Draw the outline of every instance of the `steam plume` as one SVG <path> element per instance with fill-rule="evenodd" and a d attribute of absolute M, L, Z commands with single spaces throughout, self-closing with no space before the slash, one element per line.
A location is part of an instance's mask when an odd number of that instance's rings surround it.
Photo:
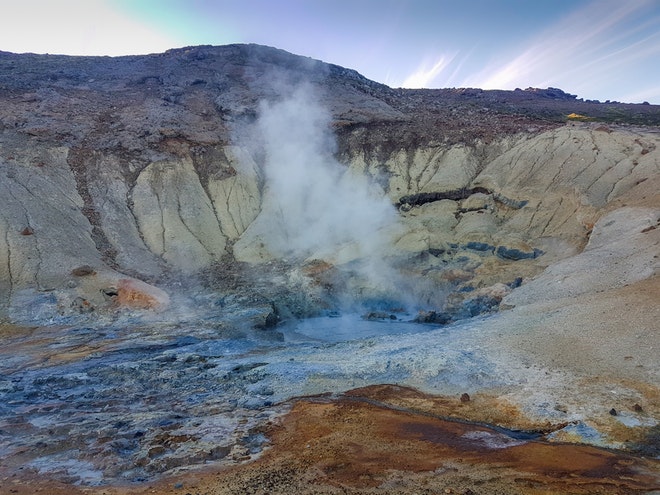
<path fill-rule="evenodd" d="M 333 157 L 336 146 L 330 125 L 330 114 L 317 103 L 309 86 L 302 86 L 295 90 L 289 98 L 275 103 L 262 103 L 256 129 L 262 141 L 266 182 L 263 212 L 270 212 L 266 221 L 271 222 L 270 235 L 263 239 L 272 254 L 284 257 L 305 258 L 310 257 L 325 258 L 333 256 L 341 249 L 350 249 L 352 257 L 375 256 L 386 241 L 384 229 L 396 223 L 396 211 L 382 191 L 363 176 L 351 173 Z"/>
<path fill-rule="evenodd" d="M 310 85 L 296 88 L 286 99 L 261 104 L 258 119 L 251 132 L 255 152 L 263 166 L 264 180 L 263 200 L 260 214 L 234 246 L 234 253 L 254 253 L 242 259 L 251 260 L 270 256 L 299 263 L 305 260 L 323 259 L 336 267 L 338 290 L 334 294 L 335 302 L 347 311 L 387 307 L 411 310 L 418 309 L 421 301 L 437 295 L 437 291 L 428 286 L 428 281 L 402 274 L 391 263 L 397 255 L 392 243 L 401 233 L 397 212 L 382 189 L 362 174 L 353 172 L 335 159 L 336 144 L 331 127 L 331 115 L 319 105 Z"/>

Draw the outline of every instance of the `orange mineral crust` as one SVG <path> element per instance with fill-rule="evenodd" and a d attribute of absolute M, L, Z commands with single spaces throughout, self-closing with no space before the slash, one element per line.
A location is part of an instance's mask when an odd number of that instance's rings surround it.
<path fill-rule="evenodd" d="M 366 494 L 544 494 L 559 493 L 582 494 L 621 494 L 644 493 L 660 489 L 660 461 L 638 457 L 583 445 L 553 443 L 540 439 L 524 439 L 521 431 L 516 439 L 512 432 L 465 420 L 440 418 L 461 409 L 460 399 L 430 397 L 401 387 L 377 386 L 354 391 L 340 398 L 313 398 L 297 400 L 287 415 L 265 428 L 272 445 L 258 460 L 226 468 L 205 468 L 163 478 L 157 482 L 126 486 L 77 487 L 48 482 L 36 475 L 4 478 L 0 487 L 0 493 L 69 495 L 88 494 L 100 495 L 189 494 L 211 495 L 248 493 L 309 494 L 355 493 Z M 401 399 L 415 397 L 417 406 L 413 409 L 392 405 Z M 483 406 L 495 406 L 496 399 L 484 399 Z"/>

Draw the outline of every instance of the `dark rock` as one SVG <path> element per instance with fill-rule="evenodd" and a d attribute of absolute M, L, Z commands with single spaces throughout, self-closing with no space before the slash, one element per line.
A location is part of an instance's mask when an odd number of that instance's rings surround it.
<path fill-rule="evenodd" d="M 634 412 L 643 412 L 643 410 L 642 406 L 637 403 L 635 403 L 632 408 Z"/>
<path fill-rule="evenodd" d="M 382 320 L 396 320 L 397 316 L 393 314 L 387 312 L 377 311 L 373 311 L 366 313 L 363 318 L 367 320 L 375 321 Z"/>
<path fill-rule="evenodd" d="M 95 271 L 91 266 L 87 265 L 83 265 L 81 266 L 73 269 L 71 272 L 72 275 L 77 277 L 81 277 L 90 275 L 94 275 L 96 273 Z"/>
<path fill-rule="evenodd" d="M 465 248 L 468 249 L 483 252 L 489 251 L 492 252 L 495 250 L 495 246 L 492 245 L 487 243 L 474 241 L 473 241 L 466 243 Z"/>
<path fill-rule="evenodd" d="M 549 87 L 545 89 L 529 87 L 524 90 L 528 92 L 534 93 L 544 98 L 556 100 L 575 100 L 577 97 L 577 95 L 569 94 L 558 88 Z"/>
<path fill-rule="evenodd" d="M 272 303 L 262 308 L 254 308 L 258 311 L 250 318 L 253 323 L 253 328 L 261 330 L 268 330 L 276 327 L 280 320 L 279 311 Z"/>
<path fill-rule="evenodd" d="M 469 402 L 471 399 L 468 393 L 463 393 L 460 397 L 460 401 L 464 403 Z"/>
<path fill-rule="evenodd" d="M 483 295 L 475 298 L 464 301 L 461 305 L 460 311 L 464 316 L 471 317 L 490 312 L 496 309 L 499 305 L 501 299 L 487 295 Z"/>
<path fill-rule="evenodd" d="M 448 251 L 444 249 L 434 248 L 430 248 L 428 251 L 428 253 L 432 255 L 432 256 L 439 257 L 448 252 Z"/>
<path fill-rule="evenodd" d="M 118 289 L 112 287 L 110 288 L 106 288 L 100 289 L 101 294 L 103 295 L 105 299 L 111 301 L 115 300 L 118 296 Z"/>
<path fill-rule="evenodd" d="M 34 233 L 34 229 L 30 227 L 25 227 L 20 233 L 21 235 L 26 236 L 33 235 Z"/>
<path fill-rule="evenodd" d="M 617 416 L 618 414 L 615 408 L 612 408 L 609 412 L 609 414 L 613 416 Z"/>
<path fill-rule="evenodd" d="M 76 297 L 71 303 L 71 308 L 78 311 L 81 314 L 93 312 L 95 308 L 88 300 L 81 297 Z"/>
<path fill-rule="evenodd" d="M 493 199 L 498 202 L 504 205 L 514 209 L 520 209 L 525 206 L 529 202 L 526 200 L 515 200 L 502 195 L 498 193 L 493 193 Z"/>
<path fill-rule="evenodd" d="M 512 260 L 516 261 L 526 259 L 534 259 L 543 254 L 543 251 L 538 249 L 534 249 L 530 251 L 526 251 L 516 248 L 511 248 L 504 246 L 498 246 L 495 252 L 498 257 L 505 259 Z"/>
<path fill-rule="evenodd" d="M 278 316 L 276 311 L 272 311 L 267 315 L 262 328 L 266 328 L 266 329 L 275 327 L 278 324 L 279 320 L 279 316 Z"/>
<path fill-rule="evenodd" d="M 456 201 L 466 199 L 473 194 L 480 193 L 488 195 L 493 193 L 484 187 L 476 187 L 474 188 L 467 188 L 438 192 L 418 193 L 401 197 L 397 205 L 398 208 L 404 205 L 415 206 L 419 206 L 428 203 L 447 199 Z"/>
<path fill-rule="evenodd" d="M 449 323 L 452 318 L 449 313 L 432 311 L 419 311 L 417 315 L 414 320 L 417 323 L 426 323 L 439 324 L 443 325 Z"/>

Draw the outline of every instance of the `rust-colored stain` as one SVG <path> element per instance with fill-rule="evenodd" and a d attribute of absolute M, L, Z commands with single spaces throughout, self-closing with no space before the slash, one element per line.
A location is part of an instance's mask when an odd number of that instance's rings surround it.
<path fill-rule="evenodd" d="M 162 309 L 169 304 L 169 297 L 162 290 L 135 279 L 120 279 L 117 285 L 117 296 L 115 302 L 118 306 L 145 309 L 153 309 L 157 310 Z"/>
<path fill-rule="evenodd" d="M 376 488 L 384 484 L 391 472 L 434 473 L 450 465 L 466 472 L 485 471 L 492 477 L 499 478 L 495 484 L 500 489 L 510 484 L 504 493 L 631 493 L 660 488 L 660 461 L 649 461 L 588 446 L 517 440 L 489 428 L 468 423 L 451 421 L 407 411 L 395 410 L 351 397 L 328 403 L 299 402 L 291 413 L 291 419 L 275 437 L 276 448 L 271 455 L 283 446 L 287 452 L 301 452 L 301 457 L 325 473 L 327 482 L 359 488 Z M 456 485 L 456 474 L 449 473 L 443 483 L 442 474 L 438 476 L 441 485 Z M 476 494 L 480 483 L 475 483 L 471 490 Z"/>
<path fill-rule="evenodd" d="M 448 493 L 472 495 L 523 494 L 640 494 L 660 489 L 660 460 L 647 459 L 582 445 L 551 443 L 541 440 L 523 440 L 484 425 L 441 417 L 466 412 L 466 417 L 492 414 L 479 410 L 479 403 L 484 409 L 495 408 L 496 399 L 473 398 L 467 403 L 455 398 L 428 397 L 414 390 L 393 386 L 377 386 L 352 391 L 338 398 L 311 398 L 298 400 L 286 416 L 265 430 L 272 446 L 256 461 L 227 468 L 210 468 L 190 472 L 139 486 L 77 488 L 47 483 L 38 477 L 0 484 L 0 493 L 24 494 L 42 492 L 54 495 L 193 494 L 205 495 L 236 494 L 429 494 Z M 512 414 L 509 426 L 514 427 L 523 420 Z M 413 408 L 403 407 L 403 403 L 415 404 Z M 510 406 L 505 404 L 503 410 L 511 412 Z"/>

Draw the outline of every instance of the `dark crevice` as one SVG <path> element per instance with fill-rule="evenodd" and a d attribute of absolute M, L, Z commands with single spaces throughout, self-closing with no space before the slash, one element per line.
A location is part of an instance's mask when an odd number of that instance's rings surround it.
<path fill-rule="evenodd" d="M 461 201 L 466 199 L 472 195 L 478 193 L 492 196 L 495 201 L 513 209 L 519 209 L 525 206 L 529 202 L 526 200 L 515 200 L 504 196 L 489 189 L 482 187 L 475 187 L 473 188 L 464 188 L 446 191 L 440 191 L 414 194 L 403 196 L 395 206 L 398 208 L 403 207 L 412 208 L 410 207 L 419 206 L 436 201 L 445 200 Z M 469 211 L 473 210 L 463 210 L 461 213 Z"/>
<path fill-rule="evenodd" d="M 491 190 L 481 187 L 476 187 L 474 188 L 464 188 L 447 191 L 440 191 L 408 195 L 401 197 L 396 206 L 399 207 L 406 205 L 412 207 L 446 199 L 456 201 L 466 199 L 473 194 L 480 193 L 488 195 L 492 194 Z"/>
<path fill-rule="evenodd" d="M 89 190 L 87 178 L 87 168 L 85 160 L 85 155 L 83 150 L 71 150 L 68 156 L 67 161 L 72 172 L 76 183 L 76 188 L 83 201 L 82 213 L 88 220 L 92 228 L 91 237 L 102 257 L 103 262 L 112 268 L 117 268 L 118 264 L 116 260 L 117 252 L 110 242 L 102 228 L 100 215 L 93 201 Z"/>

